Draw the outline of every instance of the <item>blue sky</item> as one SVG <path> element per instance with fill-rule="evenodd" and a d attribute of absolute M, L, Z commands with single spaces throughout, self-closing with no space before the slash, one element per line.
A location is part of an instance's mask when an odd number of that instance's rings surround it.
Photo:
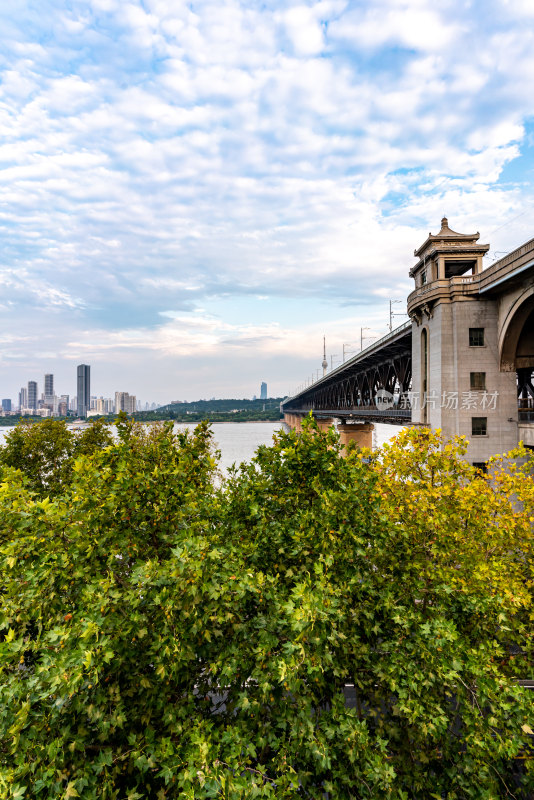
<path fill-rule="evenodd" d="M 321 365 L 323 333 L 330 353 L 341 354 L 343 343 L 357 342 L 361 326 L 378 336 L 386 332 L 389 299 L 404 299 L 411 288 L 408 276 L 413 252 L 446 214 L 453 230 L 475 232 L 492 245 L 488 262 L 534 236 L 534 4 L 529 0 L 455 2 L 422 0 L 267 2 L 151 0 L 4 0 L 0 7 L 0 396 L 15 398 L 20 386 L 53 371 L 58 392 L 74 393 L 76 364 L 92 365 L 92 392 L 100 396 L 128 390 L 144 401 L 252 395 L 266 379 L 271 395 L 285 395 Z"/>

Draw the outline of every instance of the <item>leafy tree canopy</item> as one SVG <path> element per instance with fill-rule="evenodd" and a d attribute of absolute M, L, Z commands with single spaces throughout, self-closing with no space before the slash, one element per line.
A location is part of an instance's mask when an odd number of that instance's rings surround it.
<path fill-rule="evenodd" d="M 223 483 L 215 481 L 216 465 L 209 428 L 202 424 L 193 432 L 174 432 L 172 424 L 143 427 L 122 419 L 116 440 L 94 439 L 69 450 L 59 432 L 48 462 L 39 438 L 32 447 L 24 427 L 8 445 L 0 492 L 1 537 L 0 688 L 0 794 L 7 798 L 147 798 L 393 798 L 397 799 L 530 797 L 533 790 L 529 740 L 534 724 L 531 699 L 516 679 L 531 676 L 533 462 L 497 460 L 485 477 L 462 461 L 462 442 L 443 445 L 438 435 L 411 430 L 370 460 L 354 449 L 344 454 L 333 430 L 321 434 L 310 420 L 301 435 L 279 432 L 272 447 L 260 447 L 253 462 L 234 469 Z M 71 472 L 53 481 L 54 493 L 45 495 L 59 450 Z M 25 460 L 34 449 L 41 454 L 41 471 L 31 472 Z"/>
<path fill-rule="evenodd" d="M 34 491 L 42 495 L 55 495 L 62 491 L 71 480 L 74 461 L 79 454 L 88 454 L 112 444 L 113 439 L 107 423 L 98 419 L 81 431 L 73 431 L 69 429 L 65 420 L 46 419 L 41 422 L 21 421 L 5 438 L 4 446 L 0 448 L 0 470 L 3 465 L 20 470 L 26 476 L 28 486 Z"/>

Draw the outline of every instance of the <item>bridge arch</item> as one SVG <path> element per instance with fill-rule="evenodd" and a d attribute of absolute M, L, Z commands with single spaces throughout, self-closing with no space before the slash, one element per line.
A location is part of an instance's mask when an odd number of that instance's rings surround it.
<path fill-rule="evenodd" d="M 501 330 L 500 345 L 500 370 L 506 372 L 510 372 L 527 368 L 534 369 L 534 285 L 523 291 L 511 306 L 506 316 Z"/>
<path fill-rule="evenodd" d="M 511 306 L 507 314 L 501 338 L 500 367 L 502 371 L 517 371 L 517 390 L 520 413 L 534 409 L 534 285 L 524 290 Z"/>

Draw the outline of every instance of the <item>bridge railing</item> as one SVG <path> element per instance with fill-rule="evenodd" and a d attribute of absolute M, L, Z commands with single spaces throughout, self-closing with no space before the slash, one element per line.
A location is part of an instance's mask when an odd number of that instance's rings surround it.
<path fill-rule="evenodd" d="M 411 319 L 403 323 L 395 329 L 374 342 L 366 348 L 359 352 L 348 361 L 336 368 L 337 370 L 341 370 L 344 365 L 358 360 L 368 352 L 373 351 L 376 347 L 381 345 L 405 330 L 411 329 L 412 325 Z"/>
<path fill-rule="evenodd" d="M 281 405 L 282 407 L 287 403 L 304 394 L 317 385 L 328 380 L 337 374 L 341 373 L 350 366 L 355 364 L 398 335 L 412 328 L 412 322 L 410 319 L 382 337 L 375 341 L 343 363 L 333 369 L 325 375 L 318 378 L 300 391 L 289 397 L 285 398 Z"/>

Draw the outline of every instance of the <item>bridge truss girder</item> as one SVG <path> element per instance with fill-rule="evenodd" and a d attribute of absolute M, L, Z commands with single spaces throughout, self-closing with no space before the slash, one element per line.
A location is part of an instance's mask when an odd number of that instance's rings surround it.
<path fill-rule="evenodd" d="M 353 359 L 340 367 L 284 404 L 284 411 L 329 411 L 334 410 L 348 413 L 366 410 L 377 411 L 375 396 L 379 389 L 385 389 L 397 398 L 404 398 L 403 405 L 408 406 L 408 393 L 411 387 L 412 370 L 411 349 L 411 329 L 399 337 L 386 343 L 375 351 Z"/>

